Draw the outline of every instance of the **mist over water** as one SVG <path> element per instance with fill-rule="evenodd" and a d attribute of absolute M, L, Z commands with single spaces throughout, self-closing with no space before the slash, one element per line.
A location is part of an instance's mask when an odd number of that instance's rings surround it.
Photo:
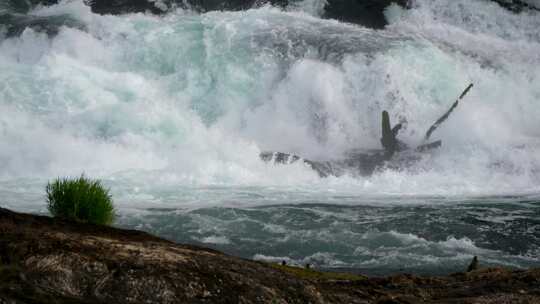
<path fill-rule="evenodd" d="M 7 38 L 0 27 L 0 206 L 26 211 L 45 212 L 44 185 L 52 177 L 86 175 L 101 178 L 110 187 L 119 209 L 119 226 L 144 229 L 178 241 L 200 243 L 250 258 L 286 260 L 296 263 L 313 262 L 321 267 L 399 270 L 399 265 L 410 263 L 415 271 L 436 271 L 442 261 L 450 265 L 442 272 L 455 270 L 476 254 L 491 263 L 519 267 L 538 266 L 540 198 L 540 14 L 532 11 L 516 15 L 488 1 L 417 1 L 410 11 L 392 5 L 385 12 L 390 25 L 379 31 L 320 18 L 322 1 L 304 0 L 284 10 L 267 6 L 239 12 L 211 12 L 202 14 L 180 9 L 161 17 L 139 14 L 108 16 L 95 15 L 80 1 L 64 1 L 57 5 L 31 9 L 30 16 L 71 20 L 53 36 L 27 28 L 19 36 Z M 445 111 L 470 82 L 475 86 L 452 115 L 432 136 L 443 141 L 443 146 L 410 168 L 381 170 L 369 177 L 349 176 L 322 178 L 302 163 L 285 166 L 263 163 L 257 155 L 266 150 L 289 152 L 316 159 L 338 158 L 349 150 L 380 148 L 380 111 L 388 109 L 392 122 L 407 121 L 399 137 L 409 145 L 419 144 L 430 125 Z M 511 244 L 500 240 L 513 239 Z"/>

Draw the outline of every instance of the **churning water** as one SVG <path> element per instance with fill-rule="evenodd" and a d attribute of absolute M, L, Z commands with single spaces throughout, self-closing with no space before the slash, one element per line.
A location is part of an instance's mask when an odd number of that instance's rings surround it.
<path fill-rule="evenodd" d="M 161 17 L 139 14 L 104 16 L 93 14 L 81 1 L 75 0 L 12 15 L 20 18 L 37 17 L 57 27 L 53 34 L 28 28 L 9 39 L 5 23 L 0 26 L 0 206 L 37 213 L 45 213 L 44 186 L 49 178 L 84 174 L 102 179 L 111 190 L 118 208 L 118 226 L 145 230 L 176 241 L 201 244 L 248 258 L 313 264 L 320 268 L 360 270 L 373 275 L 398 272 L 441 273 L 463 270 L 475 254 L 484 265 L 540 267 L 540 13 L 531 11 L 516 15 L 487 0 L 419 0 L 410 11 L 391 5 L 385 13 L 390 25 L 379 31 L 319 18 L 323 1 L 306 0 L 282 9 L 266 6 L 239 12 L 211 12 L 202 14 L 180 9 Z M 301 162 L 286 166 L 263 163 L 257 155 L 264 150 L 291 152 L 311 158 L 337 158 L 352 148 L 379 148 L 381 110 L 388 110 L 393 121 L 408 121 L 399 138 L 411 145 L 420 143 L 425 132 L 471 81 L 475 86 L 445 124 L 433 134 L 444 146 L 409 168 L 379 170 L 371 177 L 349 176 L 322 178 Z M 0 13 L 15 9 L 0 5 Z"/>

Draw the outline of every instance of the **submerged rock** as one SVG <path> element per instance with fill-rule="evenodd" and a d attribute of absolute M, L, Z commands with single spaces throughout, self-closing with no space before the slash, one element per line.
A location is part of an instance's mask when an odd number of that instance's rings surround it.
<path fill-rule="evenodd" d="M 501 0 L 490 0 L 497 3 L 502 7 L 516 13 L 519 13 L 527 9 L 533 10 L 540 11 L 540 2 L 533 2 L 534 0 Z"/>
<path fill-rule="evenodd" d="M 270 4 L 274 6 L 284 7 L 288 5 L 289 0 L 225 0 L 187 0 L 187 3 L 193 8 L 197 10 L 207 12 L 205 11 L 224 10 L 230 10 L 235 11 L 248 9 L 266 4 Z"/>
<path fill-rule="evenodd" d="M 384 14 L 385 10 L 393 3 L 397 4 L 404 8 L 410 8 L 414 4 L 414 0 L 328 0 L 325 8 L 324 17 L 351 23 L 359 24 L 370 28 L 381 29 L 387 25 L 387 21 Z M 534 3 L 530 0 L 489 0 L 497 3 L 502 7 L 516 13 L 520 13 L 526 10 L 540 10 L 539 3 Z"/>
<path fill-rule="evenodd" d="M 168 3 L 162 1 L 134 0 L 88 0 L 86 1 L 91 7 L 93 12 L 99 14 L 109 14 L 116 15 L 128 13 L 149 12 L 154 14 L 158 14 L 165 13 L 169 8 Z"/>
<path fill-rule="evenodd" d="M 284 7 L 295 1 L 291 0 L 181 0 L 88 0 L 93 12 L 101 14 L 118 14 L 138 12 L 148 12 L 156 14 L 162 14 L 175 7 L 190 8 L 200 12 L 220 10 L 228 10 L 232 11 L 243 10 L 266 4 L 269 4 L 280 7 Z M 384 14 L 384 10 L 392 3 L 397 3 L 405 7 L 408 5 L 408 0 L 328 0 L 324 9 L 323 17 L 358 24 L 372 28 L 383 28 L 387 23 Z"/>
<path fill-rule="evenodd" d="M 268 3 L 276 6 L 280 6 L 284 7 L 288 4 L 288 0 L 112 0 L 87 0 L 87 4 L 91 6 L 93 12 L 100 14 L 111 14 L 115 15 L 127 13 L 131 13 L 146 12 L 156 14 L 163 14 L 177 7 L 188 8 L 201 12 L 220 10 L 226 10 L 230 11 L 245 10 L 260 5 Z"/>
<path fill-rule="evenodd" d="M 26 15 L 3 13 L 5 14 L 0 13 L 0 38 L 8 38 L 21 35 L 27 28 L 29 28 L 37 32 L 44 33 L 51 37 L 57 35 L 61 27 L 65 26 L 74 28 L 85 29 L 85 26 L 67 16 L 49 16 L 45 17 Z"/>
<path fill-rule="evenodd" d="M 385 9 L 393 3 L 399 4 L 404 7 L 408 7 L 410 1 L 406 0 L 327 0 L 327 3 L 325 7 L 324 17 L 335 19 L 346 22 L 358 24 L 371 28 L 382 29 L 388 24 L 384 14 Z"/>
<path fill-rule="evenodd" d="M 0 3 L 0 12 L 3 10 L 8 11 L 14 13 L 18 13 L 25 14 L 31 9 L 39 5 L 46 6 L 57 4 L 59 0 L 2 0 Z"/>
<path fill-rule="evenodd" d="M 446 277 L 422 277 L 401 274 L 384 278 L 369 278 L 357 275 L 319 272 L 315 270 L 246 260 L 226 255 L 217 251 L 188 245 L 179 245 L 141 232 L 72 222 L 41 216 L 36 216 L 16 213 L 0 208 L 0 303 L 383 303 L 436 303 L 540 303 L 540 269 L 524 271 L 513 271 L 501 268 L 480 270 L 469 273 L 460 273 Z"/>

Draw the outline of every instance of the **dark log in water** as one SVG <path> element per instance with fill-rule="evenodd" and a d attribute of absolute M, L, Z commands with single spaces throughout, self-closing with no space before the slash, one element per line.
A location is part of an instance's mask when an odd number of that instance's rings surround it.
<path fill-rule="evenodd" d="M 317 173 L 321 177 L 336 176 L 340 176 L 347 173 L 354 175 L 366 176 L 370 175 L 378 168 L 385 166 L 387 161 L 388 161 L 392 158 L 383 150 L 367 153 L 350 153 L 348 156 L 341 159 L 331 160 L 314 160 L 306 159 L 296 155 L 280 152 L 262 152 L 259 157 L 264 161 L 276 164 L 281 164 L 285 165 L 294 163 L 298 161 L 302 161 Z"/>
<path fill-rule="evenodd" d="M 429 139 L 431 135 L 439 126 L 441 124 L 448 119 L 449 116 L 454 110 L 458 105 L 461 100 L 463 99 L 473 86 L 472 82 L 462 93 L 459 97 L 452 105 L 449 110 L 445 113 L 430 127 L 426 133 L 425 137 L 425 141 L 429 140 Z"/>

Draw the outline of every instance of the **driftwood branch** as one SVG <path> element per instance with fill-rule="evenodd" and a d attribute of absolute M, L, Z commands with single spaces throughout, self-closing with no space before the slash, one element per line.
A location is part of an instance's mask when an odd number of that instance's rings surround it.
<path fill-rule="evenodd" d="M 444 122 L 449 116 L 463 98 L 469 91 L 473 86 L 472 82 L 463 92 L 446 113 L 437 120 L 429 129 L 426 133 L 425 137 L 425 141 L 429 140 L 430 137 L 433 132 L 438 128 L 440 124 Z"/>

